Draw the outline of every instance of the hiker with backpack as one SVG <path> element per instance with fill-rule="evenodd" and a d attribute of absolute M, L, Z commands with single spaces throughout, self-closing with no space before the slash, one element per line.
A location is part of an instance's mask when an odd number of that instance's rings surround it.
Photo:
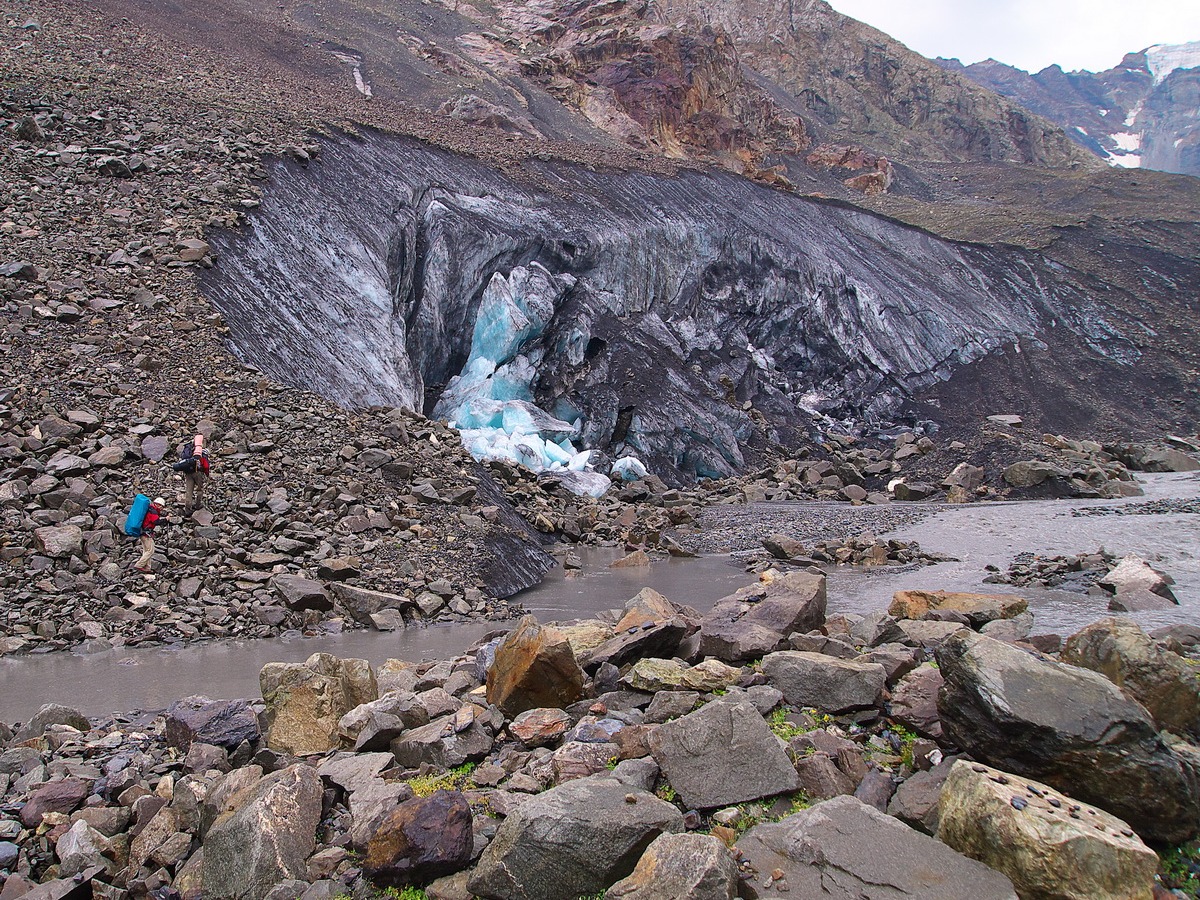
<path fill-rule="evenodd" d="M 186 443 L 179 449 L 180 460 L 172 466 L 173 470 L 181 474 L 185 485 L 185 509 L 189 513 L 203 506 L 203 492 L 210 473 L 210 463 L 207 451 L 203 446 L 204 436 L 198 434 L 191 443 Z"/>
<path fill-rule="evenodd" d="M 166 501 L 160 496 L 151 501 L 145 495 L 137 494 L 126 521 L 124 530 L 127 534 L 138 537 L 141 555 L 134 567 L 138 572 L 150 573 L 155 547 L 153 532 L 162 516 Z"/>

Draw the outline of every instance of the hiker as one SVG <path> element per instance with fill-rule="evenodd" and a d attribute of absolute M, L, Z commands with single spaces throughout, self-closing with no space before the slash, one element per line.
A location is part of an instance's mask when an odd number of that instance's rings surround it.
<path fill-rule="evenodd" d="M 139 571 L 145 573 L 151 572 L 151 563 L 155 549 L 155 545 L 152 533 L 162 515 L 165 504 L 165 500 L 161 497 L 156 497 L 151 503 L 142 521 L 140 528 L 139 543 L 142 553 L 137 562 L 135 568 Z"/>
<path fill-rule="evenodd" d="M 203 435 L 196 435 L 192 442 L 183 445 L 180 449 L 180 460 L 171 467 L 183 476 L 185 488 L 185 509 L 189 513 L 203 506 L 203 491 L 209 476 L 210 464 L 207 451 L 203 444 Z"/>

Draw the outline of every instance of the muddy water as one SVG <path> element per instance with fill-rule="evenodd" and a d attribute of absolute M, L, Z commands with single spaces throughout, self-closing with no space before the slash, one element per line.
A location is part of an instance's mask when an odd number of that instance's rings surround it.
<path fill-rule="evenodd" d="M 159 709 L 184 696 L 198 693 L 221 698 L 259 696 L 258 673 L 270 661 L 298 662 L 319 651 L 380 662 L 391 657 L 413 661 L 456 656 L 491 631 L 511 627 L 510 623 L 486 623 L 410 628 L 394 632 L 355 631 L 312 638 L 300 637 L 206 644 L 174 649 L 120 649 L 89 656 L 60 653 L 0 659 L 0 722 L 22 721 L 46 702 L 61 702 L 94 717 L 137 709 Z M 541 622 L 585 618 L 621 605 L 645 585 L 705 612 L 715 601 L 754 579 L 724 557 L 657 561 L 648 568 L 611 569 L 608 564 L 621 555 L 616 550 L 594 550 L 584 554 L 585 570 L 566 574 L 560 566 L 549 573 L 543 583 L 521 594 L 519 599 Z"/>
<path fill-rule="evenodd" d="M 895 589 L 922 588 L 1017 593 L 1029 599 L 1038 630 L 1068 634 L 1107 613 L 1106 599 L 1070 593 L 981 583 L 989 563 L 1003 570 L 1017 553 L 1073 554 L 1103 547 L 1114 553 L 1137 553 L 1175 577 L 1179 608 L 1134 616 L 1147 628 L 1172 622 L 1200 622 L 1200 514 L 1073 516 L 1075 509 L 1128 507 L 1157 498 L 1200 498 L 1200 475 L 1147 476 L 1146 497 L 1120 501 L 994 503 L 938 509 L 930 518 L 886 536 L 918 540 L 926 550 L 958 559 L 919 569 L 839 570 L 830 574 L 829 611 L 863 613 L 886 607 Z M 118 650 L 91 656 L 60 654 L 0 659 L 0 721 L 21 721 L 47 701 L 67 703 L 94 717 L 117 711 L 161 708 L 182 696 L 199 693 L 215 697 L 257 697 L 259 668 L 268 661 L 302 661 L 317 650 L 379 662 L 390 657 L 416 661 L 457 655 L 503 622 L 407 629 L 390 633 L 360 631 L 321 637 L 235 642 L 170 649 Z M 724 557 L 659 561 L 648 568 L 610 569 L 616 551 L 591 551 L 580 574 L 553 570 L 544 582 L 519 598 L 542 621 L 584 618 L 619 605 L 646 585 L 679 602 L 704 610 L 752 578 Z"/>
<path fill-rule="evenodd" d="M 1074 515 L 1075 510 L 1133 508 L 1156 499 L 1190 499 L 1200 496 L 1200 475 L 1144 475 L 1142 482 L 1147 496 L 1119 501 L 1047 501 L 1016 503 L 993 503 L 941 508 L 938 514 L 918 524 L 892 532 L 887 537 L 918 541 L 926 551 L 959 560 L 906 571 L 876 570 L 832 573 L 829 584 L 830 611 L 864 613 L 887 606 L 895 590 L 918 588 L 1013 593 L 1026 597 L 1035 616 L 1035 631 L 1068 634 L 1108 613 L 1106 597 L 1027 587 L 983 584 L 988 564 L 1005 571 L 1015 555 L 1026 551 L 1046 556 L 1075 554 L 1104 548 L 1119 555 L 1134 553 L 1174 577 L 1178 608 L 1132 615 L 1145 629 L 1178 622 L 1200 622 L 1200 515 L 1189 513 L 1158 515 Z"/>

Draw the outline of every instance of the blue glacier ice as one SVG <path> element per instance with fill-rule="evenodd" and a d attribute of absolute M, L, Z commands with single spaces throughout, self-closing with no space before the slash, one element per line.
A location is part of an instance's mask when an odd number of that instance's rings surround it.
<path fill-rule="evenodd" d="M 485 288 L 475 322 L 469 356 L 460 374 L 449 381 L 433 413 L 460 430 L 463 446 L 478 460 L 503 460 L 518 463 L 536 472 L 571 473 L 562 483 L 575 492 L 600 497 L 612 483 L 606 476 L 589 470 L 590 451 L 578 449 L 570 440 L 578 435 L 579 415 L 566 404 L 559 403 L 555 408 L 574 414 L 575 421 L 567 421 L 542 410 L 533 403 L 532 384 L 543 352 L 532 344 L 543 334 L 552 317 L 556 302 L 574 287 L 575 279 L 569 275 L 554 275 L 537 263 L 513 269 L 507 278 L 497 272 Z"/>
<path fill-rule="evenodd" d="M 620 477 L 622 481 L 634 481 L 647 477 L 648 471 L 644 465 L 636 456 L 624 456 L 616 461 L 611 468 L 612 475 Z"/>

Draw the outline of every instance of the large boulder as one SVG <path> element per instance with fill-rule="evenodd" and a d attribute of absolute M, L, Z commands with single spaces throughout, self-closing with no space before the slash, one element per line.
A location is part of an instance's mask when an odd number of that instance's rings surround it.
<path fill-rule="evenodd" d="M 631 629 L 644 629 L 649 626 L 661 624 L 676 617 L 678 610 L 668 598 L 650 588 L 646 588 L 625 602 L 623 609 L 623 613 L 613 630 L 618 633 L 625 632 Z"/>
<path fill-rule="evenodd" d="M 738 874 L 737 868 L 725 845 L 715 836 L 698 834 L 662 834 L 645 851 L 631 875 L 615 884 L 604 896 L 606 900 L 733 900 L 737 897 Z"/>
<path fill-rule="evenodd" d="M 283 574 L 274 576 L 271 583 L 276 592 L 288 607 L 293 610 L 315 610 L 325 612 L 333 609 L 333 602 L 328 593 L 320 582 L 298 575 Z"/>
<path fill-rule="evenodd" d="M 369 839 L 363 869 L 375 881 L 398 885 L 422 882 L 458 871 L 470 862 L 473 848 L 472 813 L 464 796 L 458 791 L 438 790 L 428 797 L 413 797 L 400 804 L 377 825 L 374 835 Z"/>
<path fill-rule="evenodd" d="M 212 700 L 207 697 L 195 695 L 178 700 L 167 709 L 165 736 L 168 744 L 185 751 L 195 742 L 223 747 L 228 750 L 236 749 L 243 741 L 255 742 L 260 732 L 257 716 L 246 700 Z"/>
<path fill-rule="evenodd" d="M 597 775 L 568 782 L 525 801 L 505 819 L 479 861 L 467 887 L 473 894 L 494 900 L 533 898 L 540 900 L 572 900 L 599 892 L 630 874 L 648 846 L 662 833 L 683 831 L 683 817 L 676 807 L 607 775 Z"/>
<path fill-rule="evenodd" d="M 774 823 L 757 825 L 746 833 L 735 846 L 751 876 L 742 882 L 742 897 L 754 900 L 784 896 L 830 900 L 854 900 L 894 898 L 929 900 L 1018 900 L 1009 878 L 851 797 L 845 796 L 826 801 Z"/>
<path fill-rule="evenodd" d="M 91 727 L 88 719 L 75 709 L 56 703 L 47 703 L 40 707 L 36 713 L 21 727 L 16 732 L 12 739 L 14 743 L 20 743 L 39 737 L 50 727 L 56 725 L 67 725 L 81 731 L 87 731 Z"/>
<path fill-rule="evenodd" d="M 1181 733 L 1195 732 L 1200 726 L 1200 677 L 1194 667 L 1177 654 L 1161 648 L 1132 621 L 1124 618 L 1110 617 L 1089 625 L 1067 640 L 1060 655 L 1063 661 L 1101 673 L 1131 697 L 1144 705 L 1161 727 Z"/>
<path fill-rule="evenodd" d="M 307 879 L 307 858 L 314 850 L 317 826 L 322 812 L 322 780 L 313 767 L 297 764 L 264 777 L 250 788 L 239 793 L 236 807 L 220 814 L 208 830 L 204 844 L 203 877 L 204 895 L 207 900 L 263 900 L 276 884 L 287 879 Z"/>
<path fill-rule="evenodd" d="M 711 808 L 744 802 L 796 790 L 799 786 L 796 772 L 782 746 L 755 707 L 745 699 L 723 698 L 709 703 L 698 710 L 660 726 L 650 733 L 648 740 L 650 751 L 668 781 L 686 805 L 693 808 Z"/>
<path fill-rule="evenodd" d="M 938 695 L 943 682 L 940 670 L 931 664 L 923 664 L 900 679 L 893 690 L 890 705 L 890 717 L 897 723 L 923 736 L 938 740 L 943 734 L 937 706 Z"/>
<path fill-rule="evenodd" d="M 803 651 L 781 651 L 764 657 L 762 664 L 763 672 L 771 683 L 780 690 L 790 706 L 813 707 L 826 712 L 836 713 L 871 707 L 878 703 L 886 680 L 886 672 L 882 665 L 875 663 L 861 663 Z"/>
<path fill-rule="evenodd" d="M 825 622 L 827 596 L 825 576 L 798 571 L 746 587 L 719 601 L 701 623 L 700 653 L 705 656 L 713 656 L 730 663 L 747 662 L 784 647 L 788 636 L 795 632 L 806 633 L 820 628 Z"/>
<path fill-rule="evenodd" d="M 1041 780 L 1068 794 L 1096 805 L 1128 821 L 1144 837 L 1173 843 L 1185 840 L 1200 830 L 1200 752 L 1189 745 L 1165 743 L 1145 708 L 1124 695 L 1116 686 L 1096 672 L 1036 657 L 1012 645 L 964 630 L 948 638 L 935 653 L 944 681 L 937 704 L 946 737 L 977 759 L 1003 770 Z"/>
<path fill-rule="evenodd" d="M 442 768 L 451 768 L 481 759 L 491 750 L 500 715 L 493 710 L 489 713 L 469 703 L 453 713 L 433 720 L 427 725 L 404 732 L 390 742 L 389 746 L 399 765 L 412 768 L 427 764 Z"/>
<path fill-rule="evenodd" d="M 360 624 L 369 626 L 373 624 L 372 616 L 386 610 L 393 610 L 397 611 L 412 607 L 416 604 L 412 599 L 399 595 L 367 589 L 338 582 L 332 585 L 332 590 L 339 603 L 354 620 Z"/>
<path fill-rule="evenodd" d="M 338 729 L 344 743 L 352 744 L 356 751 L 374 751 L 384 749 L 407 728 L 419 728 L 429 723 L 431 717 L 418 696 L 411 692 L 389 691 L 376 700 L 362 704 L 349 711 L 339 720 Z"/>
<path fill-rule="evenodd" d="M 641 628 L 631 628 L 614 636 L 585 652 L 580 659 L 581 666 L 590 673 L 596 672 L 602 665 L 607 664 L 620 668 L 635 660 L 647 657 L 670 657 L 678 651 L 681 642 L 692 626 L 681 615 Z"/>
<path fill-rule="evenodd" d="M 918 620 L 928 618 L 934 611 L 953 612 L 964 616 L 973 628 L 977 629 L 994 620 L 1011 618 L 1027 611 L 1028 603 L 1025 599 L 1012 595 L 989 595 L 959 592 L 912 590 L 902 590 L 895 593 L 888 612 L 897 618 Z"/>
<path fill-rule="evenodd" d="M 942 790 L 938 837 L 950 847 L 1009 876 L 1022 897 L 1073 900 L 1149 900 L 1153 894 L 1158 858 L 1129 828 L 1125 822 L 1098 809 L 1085 806 L 1043 784 L 1015 777 L 985 766 L 960 760 L 954 764 Z"/>
<path fill-rule="evenodd" d="M 1145 560 L 1131 554 L 1126 556 L 1097 582 L 1099 586 L 1119 596 L 1126 594 L 1147 591 L 1170 601 L 1174 604 L 1178 603 L 1170 586 L 1171 582 L 1161 573 L 1152 568 Z"/>
<path fill-rule="evenodd" d="M 324 753 L 340 746 L 339 720 L 358 705 L 378 699 L 378 687 L 368 662 L 360 659 L 343 660 L 326 653 L 315 653 L 304 663 L 269 663 L 260 671 L 260 686 L 266 706 L 267 744 L 270 749 L 297 755 Z"/>
<path fill-rule="evenodd" d="M 35 529 L 34 536 L 37 549 L 42 553 L 53 558 L 65 558 L 74 555 L 79 555 L 82 549 L 83 533 L 80 527 L 76 525 L 64 525 L 60 526 L 46 526 Z"/>
<path fill-rule="evenodd" d="M 715 659 L 706 660 L 693 667 L 676 659 L 664 659 L 646 658 L 637 661 L 620 681 L 634 690 L 651 693 L 663 690 L 686 690 L 704 692 L 711 692 L 727 688 L 738 680 L 742 671 Z"/>
<path fill-rule="evenodd" d="M 79 807 L 91 792 L 91 783 L 80 778 L 68 777 L 59 780 L 46 782 L 35 789 L 20 811 L 20 821 L 29 829 L 37 828 L 41 824 L 43 815 L 51 813 L 67 814 Z"/>
<path fill-rule="evenodd" d="M 496 650 L 495 658 L 487 673 L 486 697 L 488 702 L 497 706 L 509 717 L 528 710 L 542 707 L 563 708 L 582 698 L 584 676 L 570 644 L 564 636 L 554 628 L 540 626 L 533 616 L 525 616 Z"/>

